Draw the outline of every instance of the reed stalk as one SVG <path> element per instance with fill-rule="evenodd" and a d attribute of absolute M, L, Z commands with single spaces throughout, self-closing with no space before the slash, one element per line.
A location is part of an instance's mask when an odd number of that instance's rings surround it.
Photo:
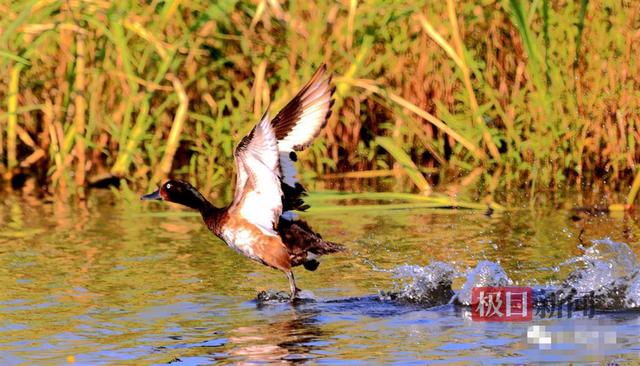
<path fill-rule="evenodd" d="M 477 125 L 482 127 L 482 135 L 490 154 L 495 162 L 499 163 L 501 159 L 500 153 L 495 145 L 489 132 L 486 127 L 481 114 L 475 92 L 472 85 L 470 71 L 466 61 L 465 48 L 459 32 L 459 28 L 453 0 L 447 0 L 447 5 L 449 20 L 451 24 L 454 43 L 456 48 L 456 51 L 461 62 L 459 66 L 463 75 L 463 80 L 469 99 L 469 103 L 475 120 Z"/>
<path fill-rule="evenodd" d="M 257 67 L 255 73 L 255 77 L 253 86 L 254 92 L 254 102 L 253 111 L 254 119 L 258 120 L 263 113 L 263 102 L 262 98 L 264 91 L 268 89 L 265 84 L 265 76 L 267 64 L 266 60 L 263 60 Z"/>
<path fill-rule="evenodd" d="M 185 120 L 186 120 L 189 101 L 182 84 L 178 78 L 171 74 L 167 75 L 167 79 L 172 82 L 175 92 L 178 96 L 179 103 L 168 138 L 166 142 L 166 149 L 157 169 L 154 173 L 150 181 L 150 186 L 154 186 L 162 180 L 167 177 L 171 170 L 173 159 L 179 143 Z"/>
<path fill-rule="evenodd" d="M 425 111 L 409 101 L 392 92 L 384 90 L 372 84 L 372 83 L 360 80 L 347 80 L 344 78 L 336 78 L 336 80 L 345 84 L 351 84 L 385 97 L 422 118 L 426 120 L 445 133 L 450 136 L 471 152 L 475 156 L 481 160 L 485 160 L 486 156 L 480 149 L 464 137 L 452 129 L 436 117 Z"/>
<path fill-rule="evenodd" d="M 397 163 L 399 163 L 404 171 L 422 194 L 427 195 L 431 194 L 432 188 L 412 160 L 395 141 L 387 137 L 377 137 L 375 140 L 376 144 L 382 147 L 392 155 Z"/>
<path fill-rule="evenodd" d="M 12 169 L 18 164 L 17 159 L 17 130 L 18 116 L 17 112 L 18 102 L 18 88 L 20 79 L 20 75 L 24 66 L 23 64 L 17 63 L 12 66 L 10 74 L 8 96 L 7 110 L 8 114 L 7 135 L 7 171 L 8 177 L 12 177 Z"/>
<path fill-rule="evenodd" d="M 67 193 L 66 179 L 60 179 L 64 173 L 65 169 L 60 141 L 57 130 L 53 123 L 54 115 L 53 106 L 51 102 L 47 101 L 43 109 L 43 121 L 50 135 L 50 155 L 52 155 L 55 166 L 55 170 L 52 176 L 52 181 L 57 188 L 58 192 L 65 196 Z"/>
<path fill-rule="evenodd" d="M 389 181 L 389 171 L 409 178 L 411 185 L 398 184 L 398 190 L 455 189 L 467 195 L 477 188 L 484 190 L 475 197 L 523 188 L 537 205 L 541 192 L 552 195 L 586 187 L 618 194 L 616 201 L 637 199 L 636 165 L 640 160 L 637 135 L 639 117 L 640 62 L 636 56 L 640 41 L 634 36 L 640 14 L 640 2 L 612 2 L 584 0 L 559 6 L 550 1 L 501 0 L 490 4 L 477 0 L 412 3 L 383 1 L 293 2 L 286 7 L 275 1 L 198 1 L 131 2 L 29 1 L 5 3 L 0 23 L 0 90 L 5 108 L 0 113 L 0 164 L 34 175 L 52 191 L 73 193 L 95 177 L 111 171 L 135 190 L 173 174 L 223 196 L 233 173 L 233 148 L 272 99 L 283 104 L 321 62 L 330 66 L 337 89 L 333 113 L 325 129 L 300 160 L 303 177 L 338 176 Z"/>
<path fill-rule="evenodd" d="M 366 179 L 373 178 L 386 177 L 394 175 L 394 171 L 385 169 L 383 170 L 370 170 L 349 172 L 339 173 L 329 173 L 325 174 L 320 178 L 327 179 Z"/>
<path fill-rule="evenodd" d="M 630 206 L 634 205 L 635 199 L 636 201 L 637 194 L 640 189 L 640 169 L 636 174 L 626 200 L 626 204 Z"/>
<path fill-rule="evenodd" d="M 145 97 L 142 102 L 135 122 L 127 141 L 126 146 L 123 152 L 119 154 L 110 172 L 115 176 L 122 177 L 128 173 L 133 155 L 136 151 L 148 127 L 149 102 Z"/>
<path fill-rule="evenodd" d="M 86 122 L 85 119 L 86 108 L 85 91 L 85 43 L 84 34 L 78 33 L 76 37 L 75 83 L 74 81 L 75 97 L 74 101 L 75 109 L 75 131 L 76 135 L 75 140 L 75 154 L 77 159 L 75 177 L 74 177 L 76 186 L 81 194 L 85 181 L 86 158 L 85 153 L 85 143 L 84 139 Z"/>

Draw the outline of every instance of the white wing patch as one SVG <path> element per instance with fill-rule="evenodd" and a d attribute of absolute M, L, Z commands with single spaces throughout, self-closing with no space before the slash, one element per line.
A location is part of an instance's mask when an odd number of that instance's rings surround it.
<path fill-rule="evenodd" d="M 319 133 L 321 129 L 325 124 L 331 107 L 331 100 L 332 94 L 329 83 L 330 79 L 324 79 L 310 85 L 303 95 L 300 96 L 301 102 L 300 108 L 302 113 L 297 119 L 295 125 L 287 135 L 278 141 L 279 151 L 288 151 L 301 150 L 307 147 Z"/>
<path fill-rule="evenodd" d="M 322 65 L 315 73 L 310 80 L 272 120 L 272 124 L 278 140 L 279 157 L 282 182 L 292 188 L 291 193 L 285 188 L 285 200 L 292 202 L 294 198 L 300 202 L 295 205 L 302 204 L 301 197 L 305 192 L 298 182 L 295 164 L 296 158 L 295 151 L 300 151 L 309 146 L 325 125 L 331 112 L 333 90 L 331 86 L 331 76 L 326 76 L 326 66 Z M 298 217 L 292 211 L 283 212 L 282 217 L 290 221 Z M 293 206 L 288 209 L 297 207 Z"/>
<path fill-rule="evenodd" d="M 282 192 L 280 184 L 280 173 L 277 141 L 269 120 L 267 112 L 249 135 L 244 138 L 236 149 L 235 155 L 238 174 L 238 179 L 233 205 L 238 208 L 241 216 L 251 223 L 255 225 L 264 233 L 270 235 L 277 235 L 275 228 L 282 210 Z"/>
<path fill-rule="evenodd" d="M 280 160 L 280 164 L 282 175 L 282 181 L 287 185 L 291 187 L 296 187 L 296 184 L 299 183 L 297 176 L 297 170 L 294 161 L 292 161 L 291 156 L 292 152 L 281 151 L 279 154 Z M 286 211 L 282 213 L 281 217 L 287 220 L 292 221 L 297 219 L 299 216 L 292 211 Z"/>
<path fill-rule="evenodd" d="M 296 177 L 297 173 L 295 166 L 295 153 L 308 147 L 326 123 L 331 111 L 333 90 L 331 86 L 331 76 L 326 76 L 326 68 L 323 64 L 311 79 L 285 107 L 270 121 L 267 113 L 251 132 L 240 142 L 235 152 L 237 171 L 237 180 L 233 206 L 241 216 L 256 226 L 264 233 L 270 235 L 277 235 L 276 228 L 283 209 L 283 190 L 280 183 L 285 183 L 285 196 L 287 209 L 304 209 L 302 198 L 304 190 L 299 184 Z M 292 219 L 297 216 L 291 212 L 286 212 L 281 216 L 286 219 Z"/>
<path fill-rule="evenodd" d="M 294 163 L 290 157 L 291 152 L 284 151 L 280 151 L 279 154 L 280 165 L 282 174 L 282 181 L 293 188 L 298 181 L 296 176 L 297 174 L 297 170 Z"/>

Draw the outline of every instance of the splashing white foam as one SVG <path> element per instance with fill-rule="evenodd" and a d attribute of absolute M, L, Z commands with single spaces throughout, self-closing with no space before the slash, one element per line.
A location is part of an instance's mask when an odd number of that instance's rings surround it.
<path fill-rule="evenodd" d="M 449 264 L 441 262 L 435 262 L 423 267 L 415 265 L 405 265 L 394 268 L 391 272 L 394 273 L 395 277 L 401 279 L 401 283 L 396 283 L 396 289 L 392 297 L 397 300 L 434 306 L 449 302 L 453 293 L 451 289 L 451 285 L 455 272 L 453 267 Z"/>
<path fill-rule="evenodd" d="M 640 309 L 640 266 L 634 253 L 627 244 L 613 241 L 608 238 L 592 241 L 593 245 L 587 248 L 582 248 L 583 254 L 566 261 L 558 266 L 546 269 L 558 272 L 560 268 L 569 266 L 572 270 L 571 274 L 563 281 L 561 286 L 545 287 L 540 296 L 550 295 L 578 299 L 593 293 L 595 308 L 599 310 L 619 310 Z M 504 286 L 512 286 L 513 282 L 499 263 L 488 261 L 480 261 L 475 267 L 461 274 L 450 264 L 441 262 L 434 262 L 427 266 L 405 265 L 390 269 L 380 269 L 372 264 L 373 270 L 393 273 L 395 277 L 401 279 L 395 286 L 394 292 L 380 293 L 383 300 L 396 300 L 430 306 L 440 305 L 449 302 L 453 295 L 451 285 L 454 278 L 466 276 L 466 281 L 454 298 L 456 304 L 471 305 L 473 288 L 489 286 L 497 287 Z"/>
<path fill-rule="evenodd" d="M 636 271 L 628 286 L 625 301 L 627 308 L 631 309 L 635 309 L 640 308 L 640 272 Z"/>
<path fill-rule="evenodd" d="M 600 298 L 599 306 L 608 310 L 615 310 L 630 309 L 640 307 L 640 269 L 637 258 L 627 244 L 613 241 L 609 237 L 599 240 L 592 240 L 593 245 L 587 248 L 583 248 L 584 254 L 567 261 L 562 264 L 576 267 L 562 284 L 564 291 L 575 290 L 579 297 L 592 292 Z"/>
<path fill-rule="evenodd" d="M 489 261 L 480 261 L 474 269 L 468 271 L 466 281 L 457 295 L 457 301 L 462 304 L 467 305 L 471 305 L 472 295 L 472 290 L 474 287 L 493 286 L 508 286 L 513 284 L 512 280 L 507 275 L 503 268 L 497 263 Z"/>

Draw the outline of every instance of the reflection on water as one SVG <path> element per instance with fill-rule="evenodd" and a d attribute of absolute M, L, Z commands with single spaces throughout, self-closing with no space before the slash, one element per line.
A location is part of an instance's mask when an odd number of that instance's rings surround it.
<path fill-rule="evenodd" d="M 488 218 L 482 212 L 439 210 L 385 210 L 382 205 L 378 212 L 310 213 L 305 216 L 324 237 L 348 245 L 351 253 L 325 258 L 317 272 L 297 271 L 299 286 L 313 293 L 314 300 L 295 306 L 285 304 L 258 305 L 253 299 L 259 290 L 287 290 L 287 284 L 281 274 L 242 258 L 206 231 L 196 214 L 155 205 L 113 204 L 109 195 L 95 195 L 84 206 L 24 201 L 10 196 L 0 208 L 0 364 L 36 363 L 40 364 L 151 363 L 206 364 L 221 361 L 238 364 L 321 362 L 332 364 L 353 361 L 376 363 L 407 362 L 482 362 L 505 363 L 536 361 L 618 362 L 638 359 L 640 324 L 637 312 L 599 313 L 594 319 L 537 319 L 530 323 L 472 323 L 467 309 L 448 304 L 433 308 L 385 300 L 378 292 L 398 289 L 398 271 L 414 270 L 441 261 L 453 272 L 453 288 L 462 287 L 469 269 L 484 261 L 499 263 L 514 284 L 562 284 L 569 274 L 565 261 L 584 255 L 579 242 L 608 237 L 628 244 L 637 256 L 639 249 L 635 240 L 639 231 L 634 217 L 595 217 L 571 218 L 571 213 L 558 211 L 497 213 Z M 557 337 L 582 330 L 615 332 L 616 344 L 594 350 L 578 344 L 543 349 L 527 340 L 532 325 L 543 325 Z"/>

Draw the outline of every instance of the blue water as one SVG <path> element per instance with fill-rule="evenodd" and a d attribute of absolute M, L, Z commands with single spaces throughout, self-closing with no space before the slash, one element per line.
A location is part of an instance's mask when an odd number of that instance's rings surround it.
<path fill-rule="evenodd" d="M 113 204 L 105 197 L 91 199 L 85 207 L 25 202 L 17 198 L 6 201 L 0 209 L 0 364 L 179 364 L 192 365 L 222 363 L 265 364 L 444 364 L 567 363 L 640 363 L 640 313 L 631 307 L 609 312 L 598 311 L 592 319 L 577 312 L 572 318 L 541 319 L 538 314 L 530 323 L 473 322 L 470 307 L 445 303 L 432 307 L 385 296 L 380 292 L 415 295 L 447 272 L 456 291 L 464 287 L 478 263 L 490 263 L 503 271 L 514 285 L 561 286 L 571 272 L 595 262 L 599 272 L 585 276 L 576 286 L 597 286 L 594 277 L 633 282 L 623 277 L 637 269 L 633 261 L 621 263 L 603 250 L 616 246 L 608 243 L 596 253 L 584 252 L 594 238 L 622 245 L 614 251 L 625 259 L 638 253 L 635 218 L 593 217 L 577 222 L 568 219 L 570 212 L 537 213 L 521 211 L 487 217 L 483 212 L 417 209 L 340 212 L 306 213 L 305 218 L 328 239 L 346 244 L 351 252 L 325 258 L 317 272 L 296 271 L 298 282 L 308 300 L 295 305 L 273 301 L 265 304 L 254 300 L 260 290 L 286 291 L 288 283 L 282 274 L 244 259 L 209 234 L 193 213 L 155 206 Z M 452 271 L 434 272 L 438 262 Z M 622 296 L 634 297 L 633 285 Z"/>

